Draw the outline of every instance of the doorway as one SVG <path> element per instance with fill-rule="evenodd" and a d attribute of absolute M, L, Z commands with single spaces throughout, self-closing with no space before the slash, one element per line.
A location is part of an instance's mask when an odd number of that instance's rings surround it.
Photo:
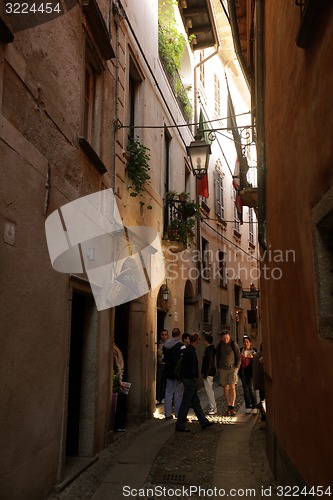
<path fill-rule="evenodd" d="M 129 328 L 130 308 L 130 303 L 126 303 L 115 307 L 114 333 L 114 342 L 120 350 L 123 356 L 124 362 L 124 369 L 123 380 L 127 380 L 128 376 L 128 346 L 129 336 L 128 332 Z"/>
<path fill-rule="evenodd" d="M 94 453 L 94 440 L 96 393 L 95 389 L 96 379 L 96 351 L 97 329 L 97 309 L 92 295 L 74 289 L 72 297 L 71 328 L 68 383 L 67 425 L 66 430 L 66 448 L 65 453 L 66 457 L 91 457 Z"/>

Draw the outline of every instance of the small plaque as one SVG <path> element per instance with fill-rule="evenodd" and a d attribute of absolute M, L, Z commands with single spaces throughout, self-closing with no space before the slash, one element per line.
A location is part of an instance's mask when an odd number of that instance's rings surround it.
<path fill-rule="evenodd" d="M 12 222 L 8 221 L 5 221 L 4 236 L 4 242 L 8 244 L 13 246 L 15 245 L 16 229 L 16 224 Z"/>

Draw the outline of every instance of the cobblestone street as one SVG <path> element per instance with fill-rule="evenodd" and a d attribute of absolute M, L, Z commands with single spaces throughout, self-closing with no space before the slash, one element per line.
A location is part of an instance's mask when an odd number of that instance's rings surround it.
<path fill-rule="evenodd" d="M 166 489 L 195 486 L 206 490 L 214 488 L 214 468 L 220 464 L 216 464 L 216 455 L 218 443 L 222 441 L 223 449 L 223 433 L 227 425 L 234 425 L 234 418 L 225 416 L 226 408 L 224 397 L 217 397 L 218 411 L 217 416 L 209 416 L 209 420 L 217 422 L 215 426 L 205 431 L 201 431 L 200 427 L 194 416 L 190 416 L 189 428 L 192 432 L 184 434 L 173 432 L 174 426 L 173 422 L 163 420 L 163 406 L 159 407 L 155 415 L 158 420 L 157 424 L 163 426 L 171 424 L 170 437 L 163 443 L 150 466 L 143 482 L 139 488 L 167 487 Z M 126 466 L 121 456 L 129 446 L 135 443 L 136 438 L 143 435 L 147 429 L 148 423 L 146 422 L 138 427 L 130 428 L 123 434 L 116 434 L 114 442 L 103 452 L 99 456 L 97 461 L 67 487 L 62 491 L 48 498 L 47 500 L 73 500 L 98 499 L 103 497 L 95 494 L 112 468 L 118 465 Z M 265 449 L 266 445 L 265 424 L 258 416 L 250 415 L 245 417 L 249 419 L 256 419 L 250 435 L 250 442 L 243 445 L 249 445 L 252 467 L 248 472 L 255 480 L 256 497 L 261 498 L 261 489 L 275 485 L 267 460 Z M 236 407 L 238 411 L 243 403 L 241 385 L 237 389 Z M 141 451 L 138 446 L 137 453 L 139 463 Z M 113 487 L 111 482 L 107 489 L 112 493 Z M 227 450 L 225 456 L 225 462 L 229 460 Z M 196 500 L 199 496 L 191 495 L 192 500 Z M 130 467 L 128 463 L 128 476 L 130 479 Z M 201 400 L 205 394 L 201 389 Z M 239 461 L 242 462 L 243 457 L 239 456 Z M 235 489 L 241 485 L 235 484 Z M 242 485 L 246 483 L 246 476 Z M 113 498 L 122 498 L 118 495 Z"/>

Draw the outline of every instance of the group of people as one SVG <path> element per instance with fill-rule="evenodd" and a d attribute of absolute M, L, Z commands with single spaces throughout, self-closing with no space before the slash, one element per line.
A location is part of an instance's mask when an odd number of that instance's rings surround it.
<path fill-rule="evenodd" d="M 235 416 L 236 387 L 239 375 L 241 380 L 244 394 L 246 413 L 258 413 L 258 406 L 255 390 L 259 389 L 260 402 L 259 406 L 264 420 L 264 403 L 263 366 L 262 345 L 258 352 L 252 346 L 250 337 L 244 334 L 243 345 L 240 349 L 238 345 L 231 337 L 229 331 L 225 330 L 221 332 L 221 339 L 216 348 L 213 343 L 213 336 L 209 334 L 204 335 L 205 348 L 202 360 L 201 373 L 209 404 L 208 414 L 213 415 L 217 413 L 217 407 L 214 390 L 214 382 L 218 376 L 220 385 L 224 388 L 224 394 L 227 405 L 227 415 Z M 170 340 L 166 329 L 161 332 L 161 340 L 158 347 L 157 398 L 157 404 L 164 402 L 166 420 L 172 418 L 172 406 L 177 419 L 176 426 L 176 431 L 187 432 L 186 422 L 188 411 L 192 407 L 203 429 L 213 424 L 206 417 L 201 407 L 197 391 L 197 382 L 199 378 L 199 366 L 196 350 L 200 340 L 199 333 L 181 335 L 179 328 L 174 328 Z"/>

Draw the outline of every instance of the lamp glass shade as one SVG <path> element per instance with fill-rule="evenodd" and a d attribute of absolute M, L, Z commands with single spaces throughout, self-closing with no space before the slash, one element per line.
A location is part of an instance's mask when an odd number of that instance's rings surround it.
<path fill-rule="evenodd" d="M 191 142 L 191 143 L 186 149 L 191 162 L 193 172 L 196 177 L 200 179 L 204 177 L 207 172 L 209 161 L 209 157 L 211 153 L 211 149 L 210 145 L 206 143 L 203 139 L 197 140 Z"/>
<path fill-rule="evenodd" d="M 166 285 L 163 289 L 162 293 L 163 299 L 164 301 L 168 301 L 170 296 L 170 292 L 167 286 Z"/>

